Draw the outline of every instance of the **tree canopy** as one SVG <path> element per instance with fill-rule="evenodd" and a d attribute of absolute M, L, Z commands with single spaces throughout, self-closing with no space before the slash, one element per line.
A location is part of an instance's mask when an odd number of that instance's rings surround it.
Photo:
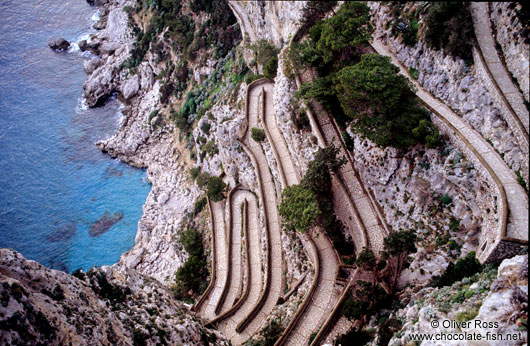
<path fill-rule="evenodd" d="M 428 119 L 426 111 L 420 106 L 411 86 L 406 77 L 398 74 L 399 70 L 387 57 L 375 54 L 364 54 L 358 64 L 344 68 L 337 73 L 335 80 L 335 90 L 345 114 L 354 120 L 353 125 L 354 129 L 377 144 L 386 147 L 406 148 L 419 142 L 431 146 L 436 146 L 439 135 L 437 131 Z"/>
<path fill-rule="evenodd" d="M 320 212 L 316 199 L 312 191 L 300 185 L 294 185 L 283 190 L 281 203 L 279 207 L 279 212 L 283 220 L 287 227 L 301 232 L 305 232 L 311 228 L 315 223 Z"/>
<path fill-rule="evenodd" d="M 372 27 L 370 23 L 370 10 L 366 5 L 360 2 L 346 2 L 335 15 L 318 23 L 311 28 L 310 32 L 313 39 L 316 39 L 316 46 L 322 55 L 325 62 L 329 62 L 333 60 L 345 60 L 350 59 L 355 54 L 356 47 L 362 44 L 366 44 L 371 37 Z"/>
<path fill-rule="evenodd" d="M 207 194 L 210 199 L 215 202 L 220 201 L 224 198 L 224 192 L 226 188 L 226 184 L 222 181 L 222 179 L 216 176 L 213 176 L 208 179 L 207 186 Z"/>

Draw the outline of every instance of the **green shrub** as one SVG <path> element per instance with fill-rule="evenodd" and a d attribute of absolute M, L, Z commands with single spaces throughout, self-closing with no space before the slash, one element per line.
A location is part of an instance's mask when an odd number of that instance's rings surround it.
<path fill-rule="evenodd" d="M 177 299 L 191 299 L 190 292 L 193 292 L 192 295 L 197 295 L 205 289 L 208 272 L 207 260 L 204 254 L 204 250 L 202 242 L 202 234 L 194 228 L 189 228 L 181 233 L 180 238 L 181 243 L 189 256 L 187 260 L 177 271 L 175 275 L 175 284 L 173 288 L 174 293 Z"/>
<path fill-rule="evenodd" d="M 301 185 L 310 190 L 317 196 L 329 196 L 329 192 L 331 189 L 331 178 L 330 171 L 336 171 L 346 162 L 345 158 L 338 158 L 337 156 L 340 150 L 339 148 L 332 146 L 321 148 L 315 153 L 313 160 L 309 162 L 307 171 L 302 179 Z"/>
<path fill-rule="evenodd" d="M 344 144 L 347 150 L 352 151 L 354 150 L 354 142 L 352 138 L 348 132 L 347 131 L 343 131 L 342 133 L 342 137 L 344 142 Z"/>
<path fill-rule="evenodd" d="M 287 188 L 282 191 L 282 199 L 279 208 L 279 212 L 285 225 L 289 228 L 301 232 L 305 232 L 311 228 L 315 223 L 317 217 L 320 213 L 316 199 L 311 190 L 307 189 L 300 185 L 294 185 Z"/>
<path fill-rule="evenodd" d="M 456 314 L 455 319 L 458 322 L 466 322 L 474 319 L 478 314 L 478 310 L 474 309 L 473 310 L 460 312 Z"/>
<path fill-rule="evenodd" d="M 227 186 L 226 185 L 221 178 L 216 176 L 213 176 L 208 179 L 207 188 L 207 194 L 210 199 L 215 202 L 223 200 L 225 196 L 224 195 Z"/>
<path fill-rule="evenodd" d="M 362 56 L 360 63 L 344 68 L 338 72 L 334 81 L 335 85 L 335 90 L 345 114 L 353 119 L 353 129 L 382 147 L 391 146 L 398 148 L 406 148 L 419 142 L 432 144 L 438 136 L 433 124 L 428 120 L 427 113 L 420 105 L 406 77 L 398 74 L 399 68 L 392 64 L 388 57 L 375 54 L 367 54 Z M 431 136 L 436 138 L 427 138 Z"/>
<path fill-rule="evenodd" d="M 478 261 L 476 258 L 476 254 L 473 250 L 464 257 L 460 259 L 456 263 L 450 262 L 445 271 L 441 276 L 433 278 L 431 285 L 434 286 L 439 287 L 452 285 L 454 282 L 462 280 L 463 278 L 471 276 L 478 272 L 482 269 L 482 265 Z"/>
<path fill-rule="evenodd" d="M 197 178 L 199 175 L 201 170 L 200 167 L 196 166 L 198 167 L 191 168 L 189 172 L 190 176 L 193 180 L 197 179 Z"/>
<path fill-rule="evenodd" d="M 264 76 L 269 79 L 273 80 L 276 77 L 278 64 L 278 60 L 277 56 L 274 56 L 268 60 L 263 69 Z"/>
<path fill-rule="evenodd" d="M 408 69 L 410 75 L 413 79 L 418 80 L 419 76 L 419 72 L 416 68 L 410 67 L 409 70 Z"/>
<path fill-rule="evenodd" d="M 201 130 L 204 134 L 209 135 L 210 131 L 211 125 L 209 122 L 205 121 L 203 121 L 200 127 Z"/>
<path fill-rule="evenodd" d="M 474 43 L 474 36 L 473 23 L 468 2 L 434 2 L 430 4 L 424 18 L 424 32 L 425 40 L 428 45 L 437 49 L 445 49 L 449 54 L 460 57 L 467 62 L 472 62 L 472 47 Z"/>
<path fill-rule="evenodd" d="M 279 52 L 279 49 L 275 47 L 272 43 L 264 39 L 262 39 L 257 41 L 253 44 L 249 46 L 249 49 L 253 51 L 256 57 L 256 61 L 259 65 L 264 66 L 274 57 L 276 57 Z"/>
<path fill-rule="evenodd" d="M 284 328 L 277 320 L 271 320 L 271 322 L 264 327 L 263 330 L 263 341 L 262 345 L 265 346 L 273 346 L 279 338 L 283 332 Z"/>
<path fill-rule="evenodd" d="M 370 11 L 367 5 L 360 2 L 346 2 L 337 12 L 334 16 L 324 20 L 311 28 L 310 32 L 325 62 L 329 62 L 335 60 L 347 61 L 352 59 L 358 52 L 354 49 L 360 45 L 367 44 L 372 32 L 372 27 L 370 23 Z"/>
<path fill-rule="evenodd" d="M 264 130 L 259 128 L 253 127 L 251 130 L 251 137 L 254 141 L 259 142 L 263 142 L 265 139 L 265 134 Z"/>
<path fill-rule="evenodd" d="M 196 215 L 197 215 L 203 210 L 207 203 L 207 201 L 206 197 L 202 197 L 202 198 L 197 199 L 195 203 L 194 204 L 194 209 L 193 214 Z"/>
<path fill-rule="evenodd" d="M 452 198 L 450 197 L 446 194 L 445 194 L 441 196 L 440 195 L 439 199 L 442 205 L 444 206 L 448 206 L 452 204 Z"/>

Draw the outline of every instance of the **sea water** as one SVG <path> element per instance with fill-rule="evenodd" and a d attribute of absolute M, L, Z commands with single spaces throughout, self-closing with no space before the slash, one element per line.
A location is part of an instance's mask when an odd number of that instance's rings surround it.
<path fill-rule="evenodd" d="M 49 49 L 47 42 L 59 37 L 76 42 L 93 32 L 91 26 L 97 16 L 97 9 L 90 7 L 84 0 L 2 0 L 0 4 L 0 148 L 0 248 L 14 248 L 27 258 L 35 260 L 49 267 L 68 271 L 115 263 L 121 255 L 133 246 L 138 222 L 142 214 L 142 206 L 150 189 L 143 170 L 133 168 L 100 152 L 95 146 L 96 141 L 110 137 L 117 130 L 121 116 L 118 101 L 111 99 L 101 108 L 89 109 L 84 105 L 82 85 L 86 78 L 82 65 L 83 57 L 75 45 L 68 52 L 56 53 Z M 89 236 L 88 229 L 105 214 L 123 213 L 123 217 L 106 232 L 96 237 Z"/>

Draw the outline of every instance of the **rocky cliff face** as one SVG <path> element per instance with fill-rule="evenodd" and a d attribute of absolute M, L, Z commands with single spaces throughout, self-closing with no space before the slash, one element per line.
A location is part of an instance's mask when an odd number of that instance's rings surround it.
<path fill-rule="evenodd" d="M 227 344 L 221 335 L 203 327 L 201 321 L 189 312 L 181 303 L 174 300 L 172 292 L 159 282 L 130 269 L 113 267 L 105 267 L 85 273 L 78 273 L 75 277 L 63 272 L 49 269 L 33 261 L 26 260 L 18 252 L 1 248 L 0 253 L 0 344 L 48 345 L 111 345 L 200 344 L 211 344 L 222 345 Z"/>
<path fill-rule="evenodd" d="M 139 222 L 135 245 L 131 250 L 123 255 L 118 265 L 136 270 L 166 283 L 172 282 L 176 271 L 185 260 L 187 255 L 178 241 L 178 235 L 184 215 L 193 208 L 193 203 L 199 194 L 199 190 L 187 181 L 187 171 L 191 166 L 184 156 L 184 149 L 178 142 L 173 123 L 168 123 L 161 126 L 150 126 L 160 120 L 149 116 L 158 108 L 160 97 L 160 82 L 154 78 L 161 70 L 153 61 L 154 57 L 148 53 L 147 61 L 139 65 L 137 74 L 130 74 L 120 66 L 128 57 L 133 40 L 128 23 L 128 18 L 122 8 L 130 2 L 117 0 L 100 7 L 101 21 L 106 22 L 106 27 L 92 36 L 88 44 L 97 55 L 87 62 L 99 61 L 99 66 L 89 74 L 84 87 L 87 104 L 92 107 L 104 101 L 110 94 L 117 92 L 126 105 L 122 112 L 124 116 L 117 133 L 109 139 L 100 142 L 97 146 L 110 155 L 136 167 L 147 168 L 147 178 L 153 185 L 145 204 L 143 216 Z"/>
<path fill-rule="evenodd" d="M 411 334 L 427 333 L 433 335 L 440 332 L 451 333 L 478 333 L 482 335 L 481 345 L 521 345 L 527 343 L 527 332 L 523 320 L 526 321 L 528 301 L 528 255 L 515 257 L 503 261 L 498 269 L 489 269 L 470 278 L 466 278 L 452 285 L 441 288 L 424 288 L 412 296 L 407 306 L 394 315 L 404 323 L 402 330 L 398 332 L 390 342 L 389 345 L 404 345 L 409 343 Z M 443 345 L 462 345 L 463 341 L 444 341 Z M 485 340 L 488 332 L 498 336 L 498 340 Z M 458 321 L 461 326 L 449 325 L 444 326 L 443 321 Z M 425 341 L 421 345 L 439 345 L 441 342 Z M 434 320 L 440 321 L 440 326 L 434 328 L 430 322 Z M 507 339 L 507 334 L 516 335 L 516 339 Z M 470 324 L 462 325 L 462 321 Z"/>
<path fill-rule="evenodd" d="M 298 25 L 298 22 L 301 17 L 301 11 L 307 1 L 282 1 L 278 2 L 272 1 L 229 1 L 230 6 L 235 14 L 243 34 L 244 39 L 251 43 L 261 39 L 272 41 L 277 47 L 281 47 L 289 41 L 290 36 L 294 34 Z"/>

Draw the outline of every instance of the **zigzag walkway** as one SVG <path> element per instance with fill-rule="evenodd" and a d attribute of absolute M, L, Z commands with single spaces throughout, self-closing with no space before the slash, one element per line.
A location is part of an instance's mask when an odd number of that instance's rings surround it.
<path fill-rule="evenodd" d="M 229 196 L 231 214 L 231 230 L 227 232 L 229 241 L 224 244 L 229 250 L 230 255 L 228 265 L 231 269 L 229 275 L 217 275 L 215 282 L 219 282 L 221 286 L 218 290 L 213 290 L 208 306 L 222 314 L 215 317 L 215 313 L 205 314 L 211 311 L 204 308 L 204 316 L 212 320 L 208 324 L 216 325 L 234 344 L 241 344 L 247 340 L 265 325 L 267 316 L 271 313 L 280 296 L 283 283 L 281 234 L 276 196 L 273 180 L 265 154 L 260 144 L 251 139 L 248 129 L 240 141 L 244 149 L 249 155 L 256 169 L 260 194 L 259 204 L 263 206 L 265 218 L 264 222 L 266 238 L 266 253 L 261 255 L 261 236 L 258 225 L 258 202 L 255 196 L 247 191 L 236 191 Z M 259 91 L 257 87 L 260 83 L 256 82 L 249 86 L 247 92 L 247 119 L 249 128 L 256 127 L 258 123 Z M 236 233 L 242 229 L 248 236 L 245 245 L 247 252 L 246 271 L 247 279 L 245 284 L 241 285 L 241 259 L 236 259 L 239 253 L 236 249 L 241 242 L 237 237 Z M 243 209 L 248 208 L 248 215 L 242 216 L 238 209 L 242 200 L 246 200 Z M 265 276 L 262 283 L 262 266 L 266 271 Z M 220 247 L 222 242 L 218 241 Z"/>
<path fill-rule="evenodd" d="M 335 289 L 335 280 L 337 276 L 339 264 L 339 259 L 329 238 L 324 233 L 317 233 L 316 236 L 308 235 L 315 267 L 315 277 L 309 292 L 291 321 L 282 337 L 277 341 L 276 345 L 306 345 L 311 334 L 318 329 L 325 318 L 331 311 L 339 296 L 340 292 Z M 273 102 L 273 83 L 267 81 L 261 85 L 260 102 L 263 106 L 261 110 L 262 120 L 267 137 L 270 143 L 277 161 L 283 186 L 285 187 L 298 184 L 300 180 L 284 138 L 277 125 Z M 312 231 L 320 232 L 316 228 Z"/>
<path fill-rule="evenodd" d="M 497 186 L 500 198 L 496 198 L 500 215 L 498 228 L 492 232 L 486 233 L 494 233 L 487 239 L 481 241 L 478 257 L 481 262 L 485 262 L 500 240 L 504 240 L 527 243 L 528 237 L 528 198 L 524 190 L 518 183 L 515 175 L 502 159 L 480 134 L 474 130 L 447 106 L 425 91 L 421 85 L 409 75 L 407 71 L 399 61 L 384 45 L 380 40 L 374 39 L 372 45 L 378 53 L 390 57 L 393 63 L 400 68 L 400 73 L 406 76 L 416 88 L 416 94 L 423 103 L 442 121 L 442 126 L 450 128 L 449 132 L 454 132 L 458 142 L 463 143 L 470 160 L 476 159 L 477 164 L 482 165 Z M 507 225 L 509 220 L 511 224 Z"/>
<path fill-rule="evenodd" d="M 310 118 L 313 132 L 318 134 L 323 146 L 328 146 L 333 144 L 340 149 L 339 156 L 344 156 L 347 160 L 346 164 L 340 168 L 333 185 L 340 185 L 333 189 L 334 199 L 339 197 L 345 193 L 350 201 L 350 208 L 340 200 L 334 205 L 334 209 L 337 215 L 345 225 L 352 225 L 352 218 L 344 218 L 344 208 L 356 213 L 356 219 L 353 227 L 352 234 L 354 240 L 362 234 L 366 234 L 368 241 L 364 246 L 369 246 L 376 254 L 383 250 L 383 241 L 388 233 L 385 221 L 378 211 L 374 201 L 364 187 L 354 167 L 354 162 L 352 157 L 344 148 L 342 141 L 342 137 L 336 123 L 329 117 L 320 104 L 312 101 L 311 105 L 314 111 L 308 110 L 308 114 Z M 305 70 L 297 80 L 298 87 L 304 82 L 311 82 L 315 77 L 312 70 Z M 363 248 L 356 245 L 357 251 L 359 251 Z M 359 233 L 359 228 L 364 231 Z M 337 191 L 337 197 L 334 196 Z"/>
<path fill-rule="evenodd" d="M 524 103 L 524 99 L 519 90 L 510 77 L 496 50 L 495 41 L 492 34 L 491 25 L 487 2 L 473 2 L 470 4 L 473 21 L 473 25 L 479 48 L 479 63 L 482 63 L 487 70 L 487 74 L 505 106 L 508 111 L 507 121 L 524 140 L 526 147 L 528 147 L 529 143 L 528 133 L 529 129 L 529 112 Z"/>
<path fill-rule="evenodd" d="M 215 313 L 217 315 L 222 312 L 226 312 L 234 303 L 243 288 L 243 274 L 242 257 L 243 251 L 242 244 L 244 228 L 248 226 L 246 216 L 248 205 L 247 197 L 251 199 L 252 194 L 236 186 L 230 193 L 227 200 L 227 207 L 229 208 L 226 235 L 229 262 L 227 268 L 227 273 L 225 283 L 219 300 L 216 306 Z M 253 235 L 258 231 L 253 228 Z M 259 269 L 259 262 L 252 262 L 257 264 Z M 257 216 L 253 214 L 254 219 Z"/>
<path fill-rule="evenodd" d="M 213 203 L 208 199 L 208 204 L 211 216 L 212 230 L 212 257 L 213 263 L 210 284 L 197 303 L 193 306 L 192 310 L 198 311 L 200 315 L 206 318 L 213 318 L 215 315 L 215 310 L 223 289 L 227 274 L 227 266 L 228 260 L 226 250 L 227 250 L 224 218 L 225 210 L 225 202 L 223 201 Z"/>

